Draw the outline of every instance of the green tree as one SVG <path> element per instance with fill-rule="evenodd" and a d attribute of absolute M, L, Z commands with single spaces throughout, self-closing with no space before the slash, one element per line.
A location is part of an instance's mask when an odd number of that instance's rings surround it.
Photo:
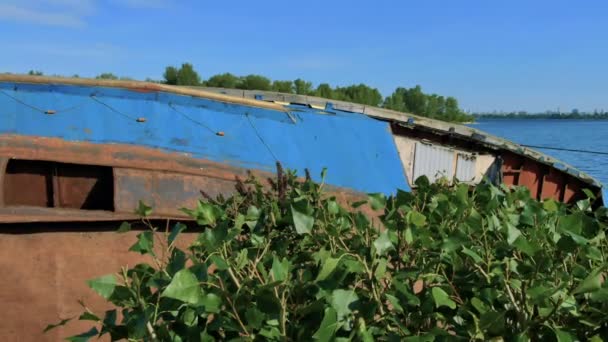
<path fill-rule="evenodd" d="M 339 94 L 338 97 L 339 99 L 356 103 L 375 106 L 379 106 L 382 101 L 382 96 L 377 88 L 372 88 L 364 84 L 360 84 L 358 85 L 353 85 L 345 87 L 339 87 L 335 89 L 335 92 Z"/>
<path fill-rule="evenodd" d="M 272 90 L 275 91 L 285 93 L 293 93 L 293 82 L 288 80 L 283 81 L 275 80 L 272 84 Z"/>
<path fill-rule="evenodd" d="M 253 90 L 259 90 L 266 91 L 271 90 L 271 80 L 263 76 L 259 75 L 250 74 L 242 78 L 240 83 L 237 86 L 238 89 Z"/>
<path fill-rule="evenodd" d="M 189 63 L 183 63 L 181 67 L 177 73 L 177 85 L 190 86 L 196 86 L 201 84 L 201 80 L 199 75 L 194 69 L 193 65 Z"/>
<path fill-rule="evenodd" d="M 112 73 L 103 73 L 96 76 L 95 79 L 112 80 L 118 80 L 118 77 Z"/>
<path fill-rule="evenodd" d="M 463 113 L 461 111 L 458 106 L 458 104 L 457 100 L 453 97 L 448 97 L 446 98 L 445 111 L 445 118 L 449 121 L 457 121 L 457 119 L 461 117 Z"/>
<path fill-rule="evenodd" d="M 405 101 L 405 93 L 408 91 L 405 88 L 399 87 L 389 96 L 385 99 L 384 104 L 385 108 L 397 111 L 406 112 L 408 111 Z"/>
<path fill-rule="evenodd" d="M 238 77 L 230 73 L 224 73 L 222 74 L 215 75 L 211 77 L 205 82 L 206 86 L 213 87 L 228 88 L 232 88 L 230 89 L 236 88 L 240 80 Z"/>
<path fill-rule="evenodd" d="M 333 99 L 334 97 L 334 91 L 330 85 L 326 83 L 322 83 L 317 86 L 317 88 L 315 92 L 315 96 L 317 96 L 328 99 Z"/>
<path fill-rule="evenodd" d="M 30 70 L 28 73 L 28 75 L 41 76 L 43 75 L 43 72 L 42 71 L 34 70 Z"/>
<path fill-rule="evenodd" d="M 177 85 L 178 74 L 178 70 L 176 67 L 172 66 L 167 66 L 163 75 L 165 81 L 164 83 L 171 85 Z"/>
<path fill-rule="evenodd" d="M 405 100 L 406 106 L 413 114 L 422 115 L 426 115 L 426 95 L 422 91 L 421 85 L 417 85 L 413 88 L 410 88 L 405 94 Z"/>
<path fill-rule="evenodd" d="M 294 86 L 295 92 L 296 94 L 305 95 L 309 95 L 313 92 L 312 83 L 303 80 L 298 78 L 294 82 Z"/>

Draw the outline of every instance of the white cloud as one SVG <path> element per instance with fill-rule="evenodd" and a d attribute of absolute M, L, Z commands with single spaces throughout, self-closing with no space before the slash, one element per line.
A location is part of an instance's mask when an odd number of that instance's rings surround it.
<path fill-rule="evenodd" d="M 94 0 L 31 0 L 27 1 L 7 0 L 0 0 L 0 20 L 19 22 L 52 26 L 71 27 L 81 27 L 85 25 L 85 18 L 95 12 L 95 5 Z"/>
<path fill-rule="evenodd" d="M 165 8 L 169 6 L 169 1 L 165 0 L 115 0 L 116 4 L 117 3 L 128 7 L 141 9 L 150 8 Z"/>
<path fill-rule="evenodd" d="M 56 26 L 74 28 L 86 26 L 87 18 L 94 15 L 101 4 L 101 0 L 0 0 L 0 21 L 9 21 L 52 26 Z M 169 4 L 168 0 L 113 0 L 112 2 L 121 7 L 125 7 L 141 9 L 150 8 L 166 8 Z"/>
<path fill-rule="evenodd" d="M 55 58 L 65 58 L 98 59 L 111 59 L 122 58 L 129 55 L 129 51 L 114 45 L 103 43 L 96 43 L 88 45 L 77 44 L 39 43 L 15 43 L 13 44 L 9 43 L 4 45 L 11 50 L 34 55 L 45 56 Z"/>

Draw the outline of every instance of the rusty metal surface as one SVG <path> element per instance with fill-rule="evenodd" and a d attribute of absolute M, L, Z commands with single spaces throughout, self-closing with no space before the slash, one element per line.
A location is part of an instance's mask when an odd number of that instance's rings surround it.
<path fill-rule="evenodd" d="M 53 184 L 52 170 L 50 170 L 48 163 L 43 161 L 25 161 L 22 163 L 8 163 L 3 185 L 3 196 L 5 205 L 25 205 L 43 207 L 53 207 L 53 197 L 52 192 Z"/>
<path fill-rule="evenodd" d="M 166 215 L 181 216 L 185 214 L 178 209 L 183 208 L 192 208 L 196 206 L 197 200 L 201 199 L 201 190 L 214 198 L 218 195 L 229 195 L 234 192 L 235 181 L 213 178 L 202 176 L 187 175 L 171 172 L 116 168 L 114 172 L 115 178 L 115 207 L 117 212 L 132 212 L 140 200 L 152 207 L 157 215 Z"/>
<path fill-rule="evenodd" d="M 88 165 L 60 164 L 56 164 L 54 177 L 56 180 L 56 187 L 54 188 L 55 202 L 55 207 L 94 210 L 113 210 L 113 197 L 112 168 L 108 167 L 92 166 Z"/>
<path fill-rule="evenodd" d="M 88 221 L 109 221 L 133 218 L 133 212 L 139 200 L 149 201 L 155 208 L 157 217 L 177 217 L 186 218 L 184 213 L 178 210 L 181 207 L 192 207 L 200 196 L 199 190 L 203 190 L 213 196 L 219 194 L 228 194 L 233 191 L 236 178 L 246 179 L 248 170 L 229 166 L 214 162 L 192 158 L 186 155 L 135 146 L 114 144 L 95 144 L 84 142 L 69 142 L 53 138 L 36 138 L 0 135 L 0 157 L 27 160 L 50 161 L 71 164 L 84 164 L 90 167 L 66 169 L 60 173 L 59 188 L 61 193 L 60 200 L 67 208 L 43 208 L 42 202 L 12 203 L 12 207 L 0 208 L 0 222 Z M 100 176 L 106 173 L 90 166 L 101 166 L 114 167 L 114 176 L 113 189 L 107 189 L 109 182 L 106 178 L 103 182 L 99 193 L 102 200 L 109 193 L 114 193 L 113 208 L 116 212 L 93 210 L 67 210 L 88 203 L 96 203 L 100 198 L 88 199 L 93 189 L 98 188 Z M 365 196 L 349 189 L 327 186 L 329 193 L 345 201 Z M 7 180 L 0 185 L 1 192 L 17 193 L 20 189 Z M 252 174 L 262 180 L 275 176 L 273 173 L 251 169 Z M 104 205 L 87 205 L 93 209 L 107 209 Z M 27 181 L 20 186 L 32 186 Z M 90 191 L 88 196 L 78 191 Z"/>
<path fill-rule="evenodd" d="M 532 197 L 536 199 L 543 200 L 549 198 L 566 203 L 573 203 L 580 199 L 585 198 L 584 189 L 589 189 L 594 193 L 599 194 L 601 188 L 590 185 L 558 169 L 548 167 L 531 159 L 512 153 L 507 152 L 502 154 L 503 163 L 502 168 L 503 182 L 508 185 L 515 185 L 524 186 L 528 188 Z"/>
<path fill-rule="evenodd" d="M 2 286 L 0 286 L 0 300 L 3 305 L 3 316 L 0 320 L 0 336 L 3 341 L 59 341 L 66 337 L 88 330 L 90 324 L 76 321 L 66 327 L 57 329 L 45 334 L 41 333 L 46 325 L 77 315 L 82 311 L 76 300 L 82 299 L 94 312 L 103 315 L 104 311 L 111 308 L 101 297 L 88 288 L 86 280 L 118 271 L 121 266 L 130 265 L 149 260 L 133 252 L 128 252 L 129 247 L 136 241 L 136 231 L 120 235 L 110 231 L 95 232 L 61 231 L 32 234 L 0 234 L 0 274 L 2 274 Z M 179 241 L 182 246 L 194 239 L 196 233 L 183 233 Z M 117 223 L 107 228 L 116 229 Z"/>

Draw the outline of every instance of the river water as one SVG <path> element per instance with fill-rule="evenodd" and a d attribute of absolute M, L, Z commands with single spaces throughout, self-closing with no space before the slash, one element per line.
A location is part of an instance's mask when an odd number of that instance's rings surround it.
<path fill-rule="evenodd" d="M 575 120 L 529 119 L 481 119 L 470 126 L 489 133 L 521 144 L 556 147 L 561 148 L 597 151 L 608 153 L 608 121 L 600 120 Z M 561 151 L 537 149 L 546 154 L 563 161 L 594 177 L 604 184 L 608 186 L 608 155 L 603 155 Z"/>

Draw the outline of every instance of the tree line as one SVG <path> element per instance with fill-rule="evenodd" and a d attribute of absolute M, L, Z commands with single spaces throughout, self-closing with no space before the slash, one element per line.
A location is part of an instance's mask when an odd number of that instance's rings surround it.
<path fill-rule="evenodd" d="M 327 83 L 321 83 L 315 87 L 313 83 L 302 79 L 290 80 L 272 80 L 264 76 L 252 74 L 244 76 L 238 76 L 231 73 L 225 73 L 214 75 L 206 80 L 202 79 L 190 63 L 184 63 L 180 67 L 170 66 L 166 67 L 163 77 L 163 83 L 172 85 L 217 87 L 235 89 L 272 91 L 322 97 L 323 98 L 374 106 L 446 121 L 457 122 L 467 122 L 474 121 L 473 117 L 465 113 L 459 108 L 458 101 L 453 97 L 446 97 L 435 94 L 425 94 L 420 85 L 410 88 L 399 87 L 389 96 L 384 98 L 378 89 L 369 86 L 362 83 L 354 85 L 333 87 Z"/>
<path fill-rule="evenodd" d="M 333 87 L 327 83 L 321 83 L 316 86 L 311 82 L 299 78 L 294 80 L 272 80 L 265 76 L 253 74 L 242 76 L 238 76 L 231 73 L 225 73 L 214 75 L 205 80 L 201 77 L 192 64 L 184 63 L 180 66 L 166 66 L 162 80 L 145 79 L 147 81 L 182 86 L 200 86 L 250 90 L 272 91 L 320 97 L 328 99 L 351 102 L 366 105 L 374 106 L 450 122 L 469 122 L 474 121 L 474 117 L 465 113 L 459 107 L 458 100 L 450 96 L 446 97 L 435 94 L 425 94 L 419 85 L 411 88 L 399 87 L 388 97 L 383 97 L 379 90 L 363 83 L 346 86 L 337 86 Z M 95 77 L 97 79 L 130 80 L 130 78 L 117 76 L 112 73 L 103 73 Z M 42 75 L 41 71 L 30 71 L 30 74 Z"/>
<path fill-rule="evenodd" d="M 599 120 L 604 120 L 608 119 L 608 113 L 603 110 L 596 110 L 592 112 L 581 112 L 574 108 L 571 112 L 562 112 L 548 111 L 541 113 L 529 113 L 525 111 L 511 112 L 503 112 L 499 113 L 495 112 L 489 113 L 476 113 L 472 114 L 475 118 L 490 119 L 568 119 Z"/>

